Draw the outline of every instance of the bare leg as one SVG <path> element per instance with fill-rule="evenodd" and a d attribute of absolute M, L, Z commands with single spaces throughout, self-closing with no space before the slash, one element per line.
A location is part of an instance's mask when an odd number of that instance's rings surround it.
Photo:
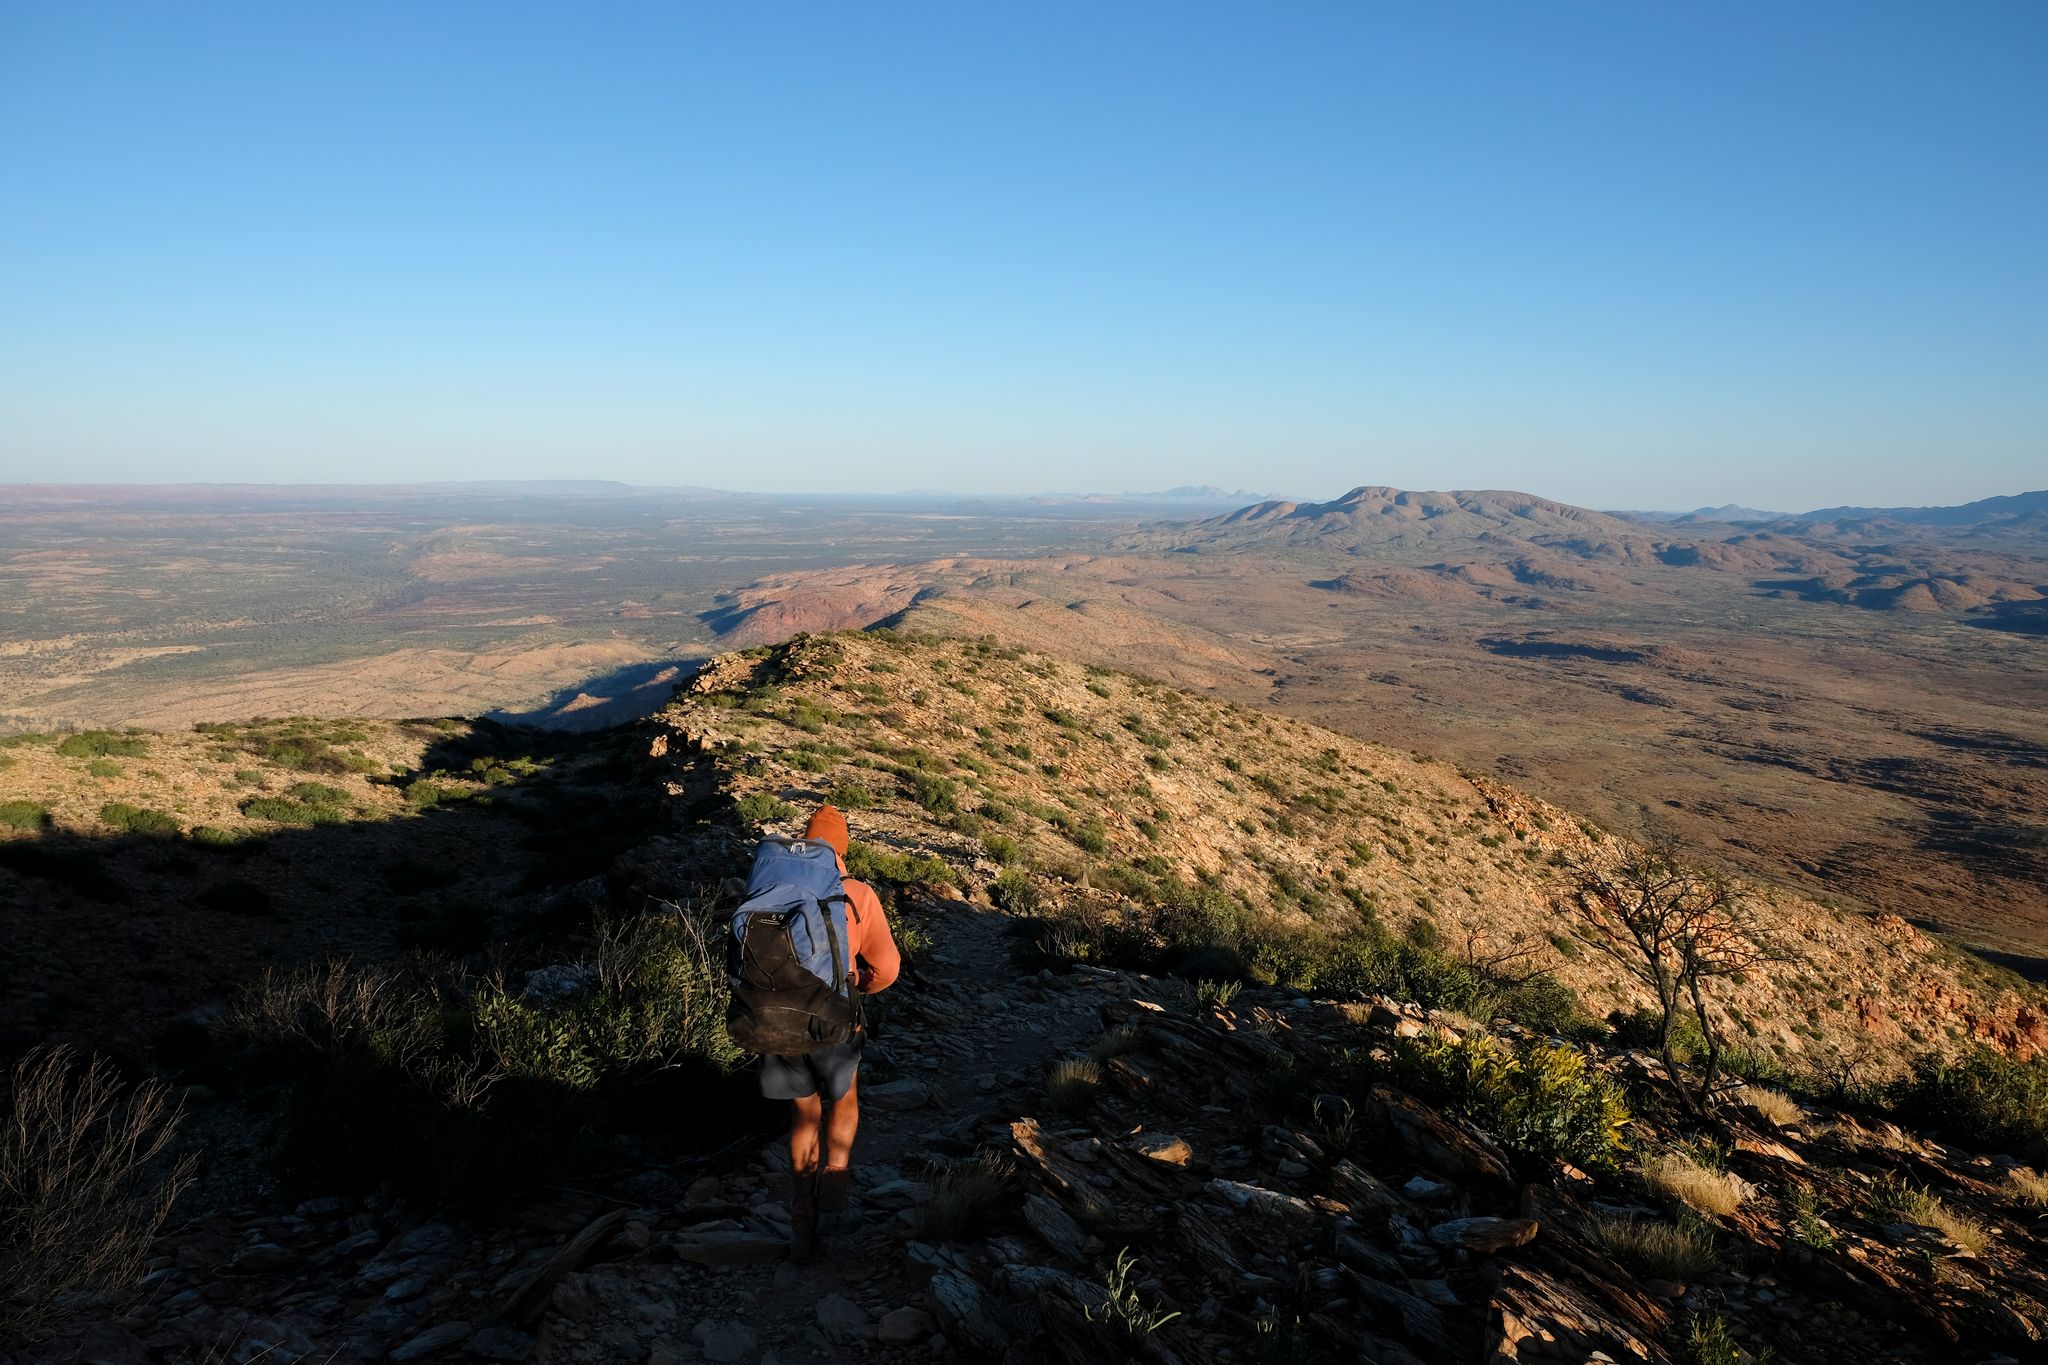
<path fill-rule="evenodd" d="M 856 1077 L 843 1097 L 833 1101 L 825 1126 L 825 1168 L 832 1170 L 844 1170 L 849 1168 L 860 1116 Z M 814 1155 L 816 1150 L 816 1133 L 814 1127 L 812 1142 Z"/>
<path fill-rule="evenodd" d="M 820 1163 L 820 1141 L 823 1116 L 823 1100 L 818 1094 L 793 1100 L 793 1115 L 789 1141 L 793 1177 L 799 1177 L 816 1171 Z"/>

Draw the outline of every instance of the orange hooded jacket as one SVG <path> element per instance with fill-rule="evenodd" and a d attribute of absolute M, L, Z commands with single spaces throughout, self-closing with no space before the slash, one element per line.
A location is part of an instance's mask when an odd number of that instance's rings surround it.
<path fill-rule="evenodd" d="M 849 953 L 856 965 L 856 984 L 864 994 L 883 991 L 897 979 L 901 969 L 901 958 L 886 915 L 875 891 L 865 883 L 845 876 L 844 889 L 849 901 L 848 929 Z M 842 876 L 846 873 L 845 860 L 849 846 L 849 831 L 844 815 L 828 803 L 811 816 L 804 833 L 804 838 L 826 843 L 835 850 Z"/>

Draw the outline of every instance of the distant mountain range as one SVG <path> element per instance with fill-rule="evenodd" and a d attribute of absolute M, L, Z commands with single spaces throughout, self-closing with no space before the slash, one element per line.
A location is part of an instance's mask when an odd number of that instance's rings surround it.
<path fill-rule="evenodd" d="M 2032 534 L 2048 531 L 2048 490 L 1987 498 L 1954 506 L 1884 507 L 1838 506 L 1797 513 L 1775 512 L 1733 504 L 1684 512 L 1632 510 L 1612 512 L 1613 516 L 1663 526 L 1708 522 L 1743 523 L 1806 523 L 1814 525 L 1924 527 Z"/>
<path fill-rule="evenodd" d="M 1877 508 L 1841 506 L 1804 513 L 1797 520 L 1834 523 L 1881 521 L 1932 527 L 1971 527 L 1987 529 L 2048 529 L 2048 490 L 1987 498 L 1955 506 Z"/>
<path fill-rule="evenodd" d="M 1731 503 L 1716 507 L 1702 507 L 1689 512 L 1677 512 L 1635 509 L 1614 511 L 1612 515 L 1640 521 L 1663 524 L 1692 521 L 1750 522 L 1754 521 L 1765 522 L 1783 519 L 1791 514 L 1753 508 Z"/>

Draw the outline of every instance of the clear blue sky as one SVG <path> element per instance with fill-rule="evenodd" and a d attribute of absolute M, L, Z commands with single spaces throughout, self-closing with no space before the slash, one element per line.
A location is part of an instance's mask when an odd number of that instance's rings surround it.
<path fill-rule="evenodd" d="M 126 4 L 0 0 L 0 480 L 379 480 L 567 475 L 756 488 L 1128 489 L 1197 481 L 1323 497 L 1357 484 L 1523 488 L 1597 506 L 1950 502 L 2048 485 L 2048 4 L 1877 3 L 929 4 Z"/>

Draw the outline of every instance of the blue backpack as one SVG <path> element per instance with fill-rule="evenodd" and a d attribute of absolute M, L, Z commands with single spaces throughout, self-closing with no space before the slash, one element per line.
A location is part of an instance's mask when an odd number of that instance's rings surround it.
<path fill-rule="evenodd" d="M 850 1039 L 861 1025 L 848 937 L 849 902 L 833 848 L 823 842 L 769 837 L 758 845 L 744 898 L 729 920 L 730 1001 L 726 1027 L 735 1044 L 750 1052 L 786 1056 L 803 1054 Z"/>

